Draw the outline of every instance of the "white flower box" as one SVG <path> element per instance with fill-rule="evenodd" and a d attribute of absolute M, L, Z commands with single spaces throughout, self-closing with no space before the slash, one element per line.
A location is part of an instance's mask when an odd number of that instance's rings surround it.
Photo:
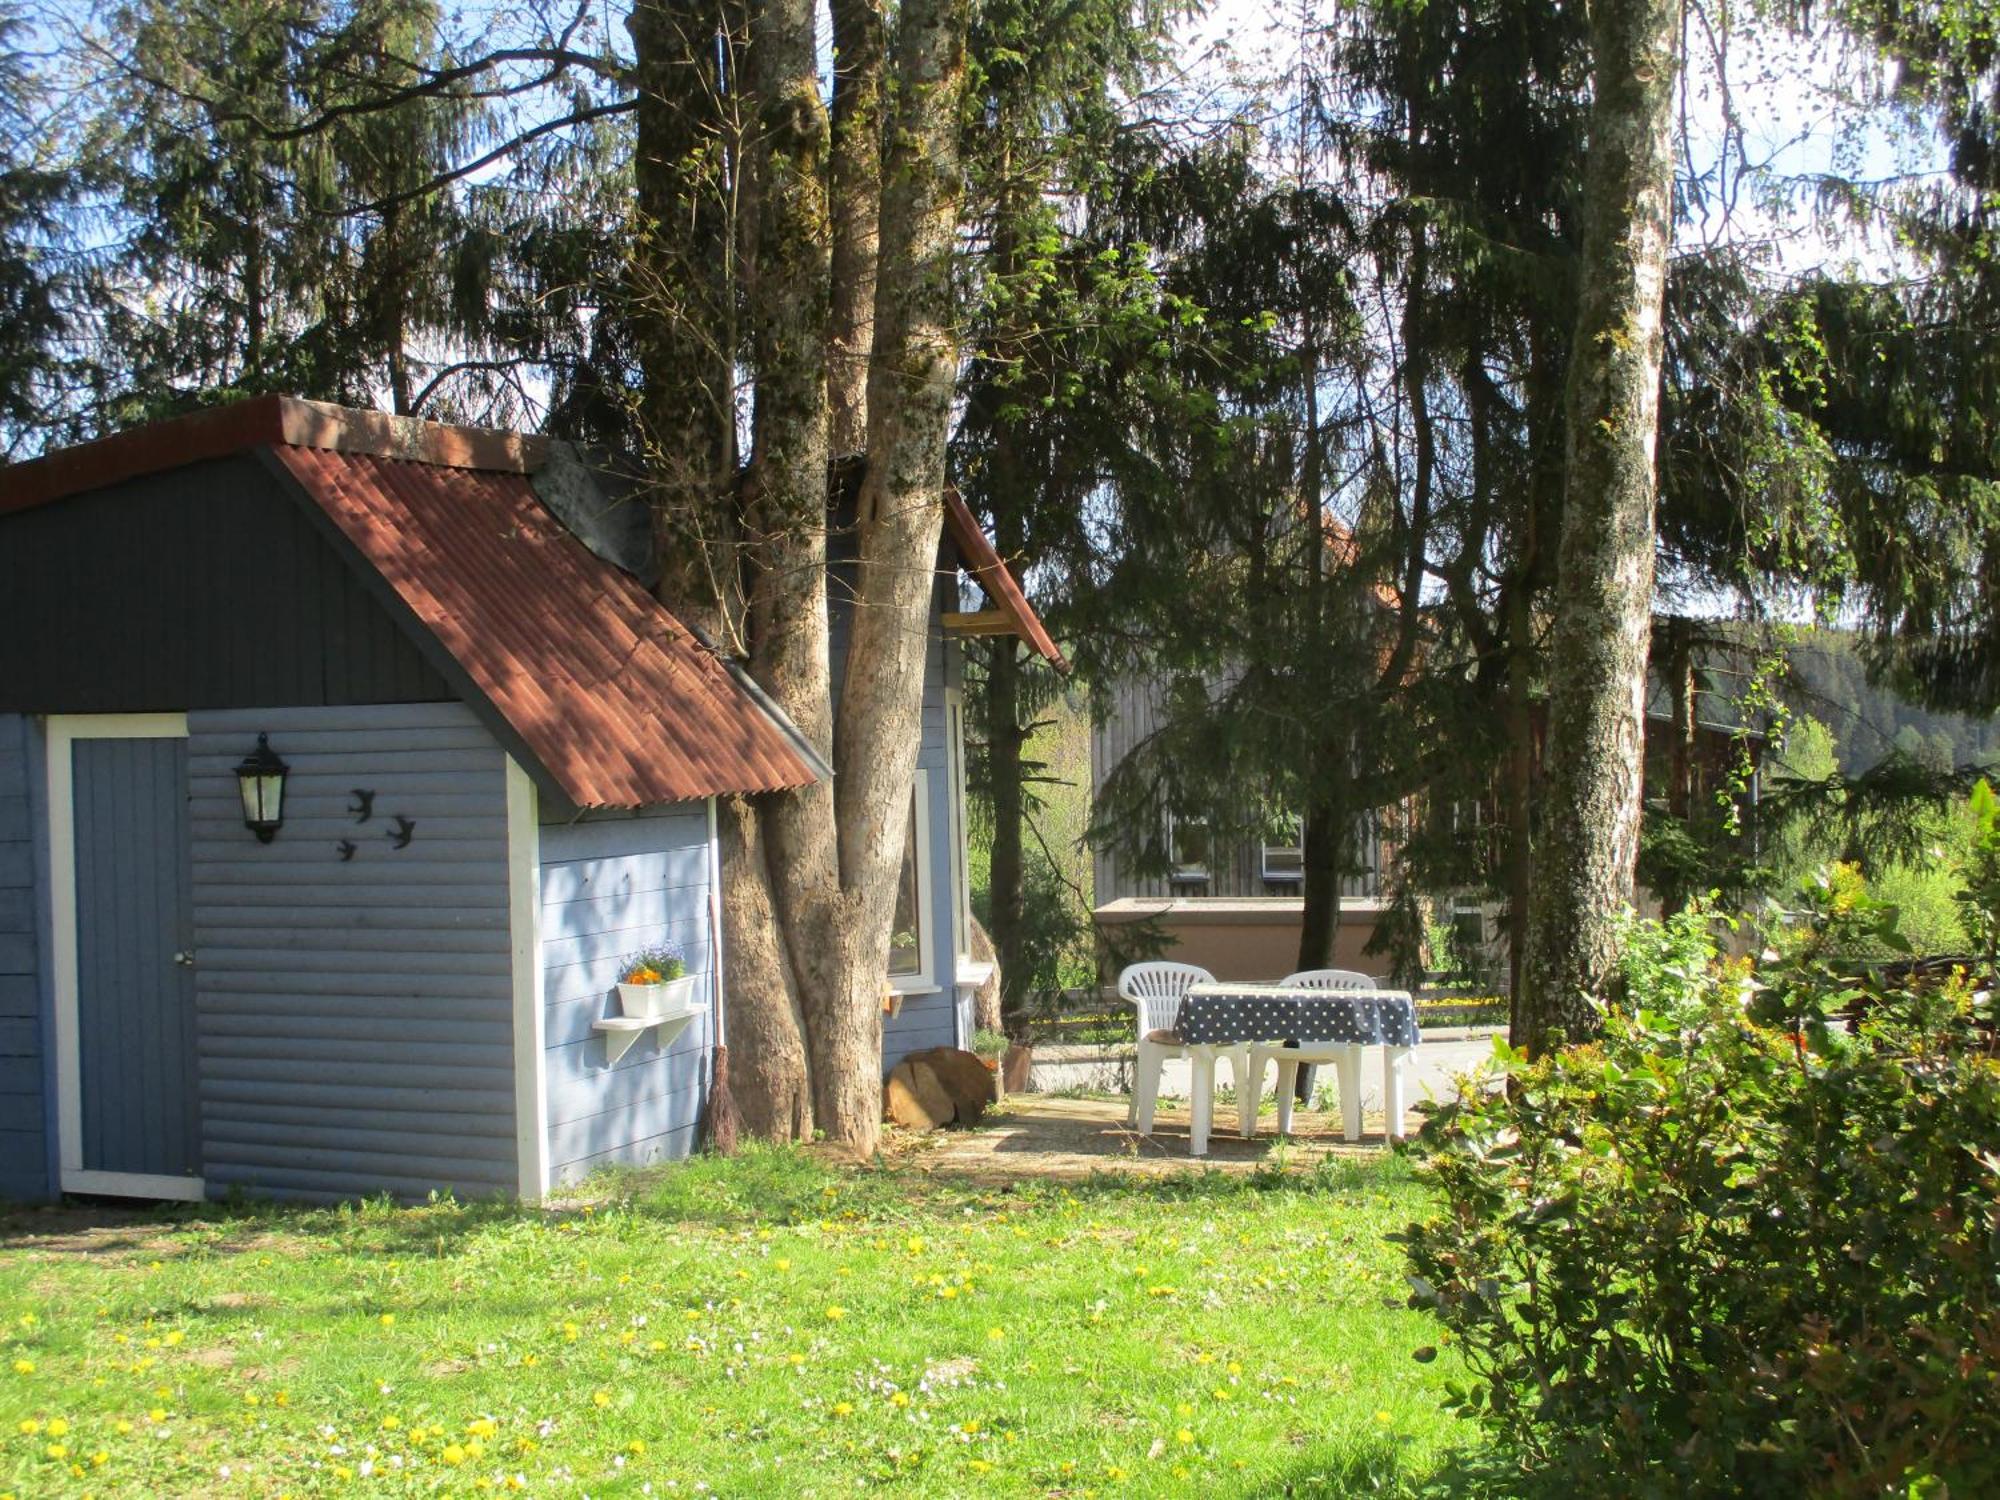
<path fill-rule="evenodd" d="M 627 1017 L 645 1019 L 668 1018 L 693 1013 L 698 1007 L 698 987 L 700 976 L 688 975 L 678 979 L 654 983 L 619 982 L 618 987 L 622 1012 Z"/>

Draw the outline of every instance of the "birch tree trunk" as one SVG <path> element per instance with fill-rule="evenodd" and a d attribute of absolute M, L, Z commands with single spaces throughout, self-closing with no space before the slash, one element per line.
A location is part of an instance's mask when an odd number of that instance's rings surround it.
<path fill-rule="evenodd" d="M 942 517 L 945 453 L 958 353 L 953 278 L 961 185 L 957 147 L 969 11 L 966 0 L 905 0 L 899 17 L 894 92 L 884 176 L 873 357 L 868 377 L 868 464 L 858 503 L 856 602 L 835 736 L 840 872 L 852 909 L 836 954 L 847 982 L 832 992 L 809 991 L 807 1013 L 816 1064 L 816 1111 L 823 1129 L 866 1155 L 880 1135 L 880 978 L 886 971 L 895 886 L 921 728 L 921 702 Z"/>
<path fill-rule="evenodd" d="M 1654 565 L 1655 454 L 1662 345 L 1662 298 L 1671 238 L 1672 112 L 1681 8 L 1677 0 L 1596 0 L 1591 12 L 1594 95 L 1584 185 L 1584 244 L 1578 284 L 1579 311 L 1568 384 L 1566 485 L 1551 652 L 1551 708 L 1542 836 L 1537 860 L 1523 1018 L 1530 1048 L 1543 1048 L 1555 1028 L 1576 1039 L 1596 1029 L 1590 997 L 1601 993 L 1615 954 L 1615 914 L 1630 895 L 1639 838 L 1646 670 Z"/>

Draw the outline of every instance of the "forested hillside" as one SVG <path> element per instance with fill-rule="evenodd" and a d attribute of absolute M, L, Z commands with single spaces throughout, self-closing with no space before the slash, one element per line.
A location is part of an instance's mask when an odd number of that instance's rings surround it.
<path fill-rule="evenodd" d="M 1790 652 L 1792 678 L 1783 693 L 1794 714 L 1816 718 L 1832 732 L 1840 770 L 1852 776 L 1875 766 L 1893 745 L 1937 769 L 2000 760 L 2000 721 L 1926 709 L 1897 696 L 1887 684 L 1871 683 L 1857 637 L 1847 632 L 1819 631 L 1795 644 Z"/>

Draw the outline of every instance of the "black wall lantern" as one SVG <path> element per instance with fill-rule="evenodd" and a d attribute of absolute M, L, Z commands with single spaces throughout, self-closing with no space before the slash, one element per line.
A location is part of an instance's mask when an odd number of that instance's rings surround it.
<path fill-rule="evenodd" d="M 260 733 L 256 749 L 244 758 L 236 767 L 246 826 L 252 830 L 260 842 L 271 843 L 282 821 L 284 786 L 289 767 L 269 746 L 267 736 Z"/>

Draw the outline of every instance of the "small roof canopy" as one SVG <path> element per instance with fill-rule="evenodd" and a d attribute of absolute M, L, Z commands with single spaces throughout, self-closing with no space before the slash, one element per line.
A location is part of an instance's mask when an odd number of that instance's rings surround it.
<path fill-rule="evenodd" d="M 1060 669 L 1067 669 L 1067 664 L 1015 578 L 957 490 L 949 487 L 945 492 L 946 526 L 967 571 L 971 573 L 995 607 L 1002 632 L 1026 641 L 1036 653 Z M 959 617 L 969 622 L 965 633 L 988 633 L 983 626 L 970 623 L 978 617 Z"/>

